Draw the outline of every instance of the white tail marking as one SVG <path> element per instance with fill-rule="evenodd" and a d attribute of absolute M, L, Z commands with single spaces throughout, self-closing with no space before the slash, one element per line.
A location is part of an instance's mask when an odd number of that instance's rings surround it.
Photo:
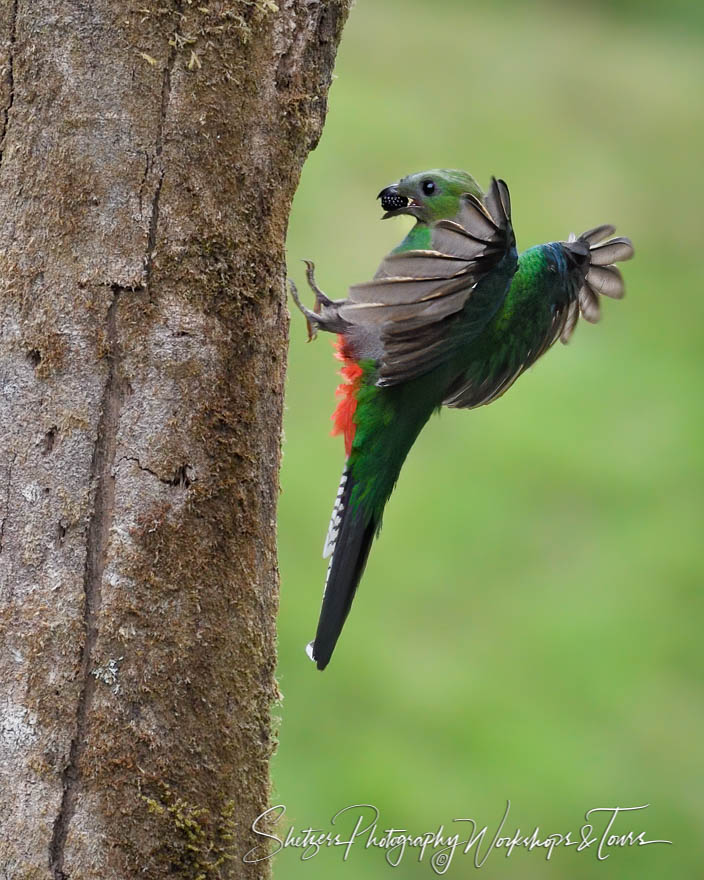
<path fill-rule="evenodd" d="M 342 503 L 342 499 L 349 473 L 349 469 L 347 465 L 343 471 L 332 513 L 323 549 L 323 558 L 327 558 L 334 553 L 344 509 Z"/>

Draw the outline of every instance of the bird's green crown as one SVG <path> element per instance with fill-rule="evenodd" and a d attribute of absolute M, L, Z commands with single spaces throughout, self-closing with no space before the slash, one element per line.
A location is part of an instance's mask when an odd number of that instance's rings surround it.
<path fill-rule="evenodd" d="M 416 218 L 419 223 L 430 224 L 438 220 L 453 218 L 459 210 L 461 195 L 469 193 L 481 199 L 483 195 L 481 188 L 470 174 L 460 170 L 434 169 L 409 175 L 381 191 L 379 195 L 385 212 L 384 219 L 406 213 Z"/>

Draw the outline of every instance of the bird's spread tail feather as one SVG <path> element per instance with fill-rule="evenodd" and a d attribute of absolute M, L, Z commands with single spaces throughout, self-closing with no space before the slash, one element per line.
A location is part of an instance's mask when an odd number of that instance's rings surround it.
<path fill-rule="evenodd" d="M 564 243 L 567 250 L 572 250 L 584 259 L 588 257 L 583 284 L 578 293 L 577 299 L 570 307 L 560 338 L 563 343 L 567 343 L 571 337 L 580 314 L 591 323 L 597 323 L 600 318 L 599 296 L 604 295 L 617 299 L 623 298 L 625 291 L 625 286 L 620 270 L 613 264 L 631 259 L 635 253 L 631 240 L 625 237 L 608 238 L 615 232 L 615 227 L 607 224 L 588 230 L 578 237 L 571 235 L 568 242 Z"/>
<path fill-rule="evenodd" d="M 374 517 L 368 515 L 354 496 L 355 481 L 348 466 L 343 472 L 332 514 L 323 552 L 324 557 L 330 556 L 319 621 L 315 639 L 307 647 L 307 653 L 321 671 L 327 666 L 350 609 L 358 585 L 363 573 L 378 523 Z"/>

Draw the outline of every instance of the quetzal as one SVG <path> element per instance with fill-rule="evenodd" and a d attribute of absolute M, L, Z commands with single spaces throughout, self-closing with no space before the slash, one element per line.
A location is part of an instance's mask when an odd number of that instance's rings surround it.
<path fill-rule="evenodd" d="M 344 435 L 347 457 L 322 555 L 330 558 L 317 634 L 307 650 L 321 671 L 328 664 L 363 572 L 373 538 L 379 532 L 383 511 L 409 450 L 431 414 L 442 406 L 472 408 L 495 401 L 558 339 L 568 342 L 580 314 L 590 323 L 600 320 L 599 295 L 621 298 L 625 292 L 621 273 L 613 264 L 634 256 L 629 238 L 610 238 L 615 228 L 604 224 L 569 240 L 538 245 L 518 254 L 512 227 L 509 191 L 504 181 L 493 179 L 485 196 L 470 174 L 453 170 L 435 170 L 409 175 L 379 193 L 385 219 L 408 213 L 417 221 L 401 244 L 384 259 L 372 281 L 352 286 L 347 299 L 331 300 L 315 284 L 313 263 L 308 263 L 307 279 L 316 296 L 315 311 L 303 306 L 291 282 L 292 296 L 308 321 L 311 336 L 318 328 L 338 334 L 337 355 L 343 364 L 333 431 Z"/>

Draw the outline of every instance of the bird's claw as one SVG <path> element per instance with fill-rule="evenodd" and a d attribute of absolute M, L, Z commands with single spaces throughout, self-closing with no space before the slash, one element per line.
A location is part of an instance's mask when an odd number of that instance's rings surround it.
<path fill-rule="evenodd" d="M 315 302 L 313 311 L 301 303 L 295 283 L 289 279 L 289 283 L 293 299 L 299 309 L 305 317 L 308 323 L 308 340 L 310 341 L 316 336 L 319 329 L 336 333 L 344 333 L 349 324 L 339 316 L 339 308 L 344 304 L 344 300 L 333 301 L 317 286 L 314 274 L 314 265 L 312 261 L 304 260 L 306 267 L 306 275 L 308 283 L 315 294 Z"/>
<path fill-rule="evenodd" d="M 314 274 L 315 269 L 314 262 L 307 260 L 303 260 L 306 266 L 306 277 L 309 285 L 314 292 L 316 297 L 316 302 L 314 311 L 319 314 L 321 305 L 332 306 L 333 302 L 317 285 Z"/>
<path fill-rule="evenodd" d="M 307 308 L 301 301 L 295 284 L 292 279 L 289 279 L 289 285 L 292 297 L 295 303 L 306 319 L 308 338 L 309 343 L 317 336 L 317 317 L 316 313 Z"/>

